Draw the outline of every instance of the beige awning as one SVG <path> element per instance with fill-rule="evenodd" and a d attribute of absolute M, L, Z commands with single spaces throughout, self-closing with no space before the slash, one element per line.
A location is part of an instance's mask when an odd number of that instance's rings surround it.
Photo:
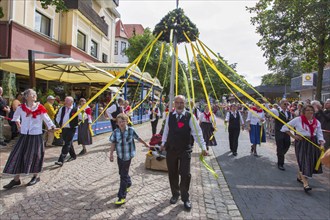
<path fill-rule="evenodd" d="M 138 66 L 134 64 L 128 69 L 128 73 L 131 73 L 132 76 L 137 79 L 141 79 L 141 80 L 150 84 L 154 84 L 154 86 L 159 88 L 161 89 L 163 88 L 157 78 L 152 78 L 149 73 L 145 72 L 142 73 Z M 108 72 L 113 75 L 117 76 L 119 73 L 130 65 L 130 63 L 91 63 L 91 65 L 93 65 Z M 130 82 L 135 81 L 130 79 L 128 81 Z"/>
<path fill-rule="evenodd" d="M 96 67 L 91 64 L 86 63 L 70 58 L 58 58 L 56 59 L 35 59 L 35 74 L 36 78 L 45 80 L 50 81 L 56 81 L 72 83 L 108 83 L 116 77 L 108 72 Z M 18 60 L 0 59 L 0 69 L 10 72 L 15 73 L 22 75 L 29 76 L 29 63 L 27 59 Z M 117 80 L 115 84 L 119 84 L 122 80 Z"/>

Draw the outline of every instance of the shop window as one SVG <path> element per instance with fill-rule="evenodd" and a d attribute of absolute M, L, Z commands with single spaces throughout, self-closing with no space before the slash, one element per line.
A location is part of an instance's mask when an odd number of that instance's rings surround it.
<path fill-rule="evenodd" d="M 97 58 L 98 50 L 98 44 L 93 40 L 91 40 L 91 55 L 96 58 Z"/>
<path fill-rule="evenodd" d="M 50 37 L 51 31 L 50 32 L 51 26 L 51 19 L 45 16 L 44 15 L 37 11 L 35 11 L 35 30 L 41 33 Z"/>
<path fill-rule="evenodd" d="M 77 47 L 82 50 L 85 51 L 86 51 L 86 35 L 79 31 L 78 30 L 77 37 Z"/>
<path fill-rule="evenodd" d="M 114 54 L 117 55 L 118 55 L 118 42 L 116 39 L 115 44 L 115 46 L 114 51 L 115 49 Z"/>

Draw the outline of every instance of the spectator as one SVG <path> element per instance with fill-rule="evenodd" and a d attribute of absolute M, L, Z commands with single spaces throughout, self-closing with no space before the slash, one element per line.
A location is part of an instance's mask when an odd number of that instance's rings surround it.
<path fill-rule="evenodd" d="M 4 123 L 4 119 L 10 111 L 10 109 L 8 105 L 7 106 L 7 101 L 2 97 L 3 91 L 2 87 L 0 87 L 0 145 L 6 146 L 5 140 L 3 134 Z"/>
<path fill-rule="evenodd" d="M 54 122 L 54 119 L 56 114 L 56 110 L 54 108 L 55 97 L 51 95 L 50 94 L 47 98 L 47 101 L 44 105 L 47 111 L 47 113 L 52 121 Z M 54 140 L 54 133 L 50 132 L 46 132 L 45 135 L 45 142 L 46 147 L 49 146 L 53 146 L 52 144 Z"/>

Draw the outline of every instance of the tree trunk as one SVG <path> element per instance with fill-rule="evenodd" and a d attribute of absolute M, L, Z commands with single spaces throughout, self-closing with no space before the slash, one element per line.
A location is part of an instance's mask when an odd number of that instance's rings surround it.
<path fill-rule="evenodd" d="M 318 58 L 318 74 L 317 78 L 316 93 L 315 99 L 321 101 L 322 84 L 323 80 L 323 75 L 325 63 L 325 38 L 323 38 L 319 41 Z"/>

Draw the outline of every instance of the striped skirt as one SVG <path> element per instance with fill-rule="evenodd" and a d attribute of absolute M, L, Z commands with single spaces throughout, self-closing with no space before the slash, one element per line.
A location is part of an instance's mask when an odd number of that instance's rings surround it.
<path fill-rule="evenodd" d="M 91 145 L 92 143 L 92 137 L 91 133 L 89 129 L 89 125 L 88 120 L 87 118 L 84 123 L 80 123 L 78 127 L 78 145 Z"/>
<path fill-rule="evenodd" d="M 260 144 L 260 139 L 261 141 L 262 142 L 266 142 L 266 138 L 265 131 L 264 127 L 259 125 L 250 125 L 250 131 L 249 136 L 250 134 L 250 140 L 251 144 Z M 261 134 L 260 130 L 261 128 L 263 129 L 262 132 L 262 138 L 260 138 L 260 132 Z"/>
<path fill-rule="evenodd" d="M 11 174 L 20 174 L 39 173 L 42 171 L 44 156 L 44 152 L 45 152 L 43 139 L 42 134 L 38 135 L 29 135 L 21 134 L 16 144 L 14 145 L 4 169 L 2 173 Z"/>
<path fill-rule="evenodd" d="M 304 139 L 300 141 L 295 141 L 295 152 L 299 168 L 299 171 L 301 171 L 303 175 L 308 177 L 312 177 L 312 174 L 317 174 L 322 173 L 322 169 L 321 164 L 318 170 L 315 170 L 315 166 L 320 156 L 321 152 L 319 149 L 314 146 L 309 142 Z M 313 143 L 318 143 L 316 142 L 315 142 Z"/>
<path fill-rule="evenodd" d="M 202 122 L 200 126 L 202 131 L 204 140 L 206 144 L 206 146 L 216 146 L 217 144 L 215 137 L 216 136 L 213 136 L 214 129 L 212 123 Z"/>

